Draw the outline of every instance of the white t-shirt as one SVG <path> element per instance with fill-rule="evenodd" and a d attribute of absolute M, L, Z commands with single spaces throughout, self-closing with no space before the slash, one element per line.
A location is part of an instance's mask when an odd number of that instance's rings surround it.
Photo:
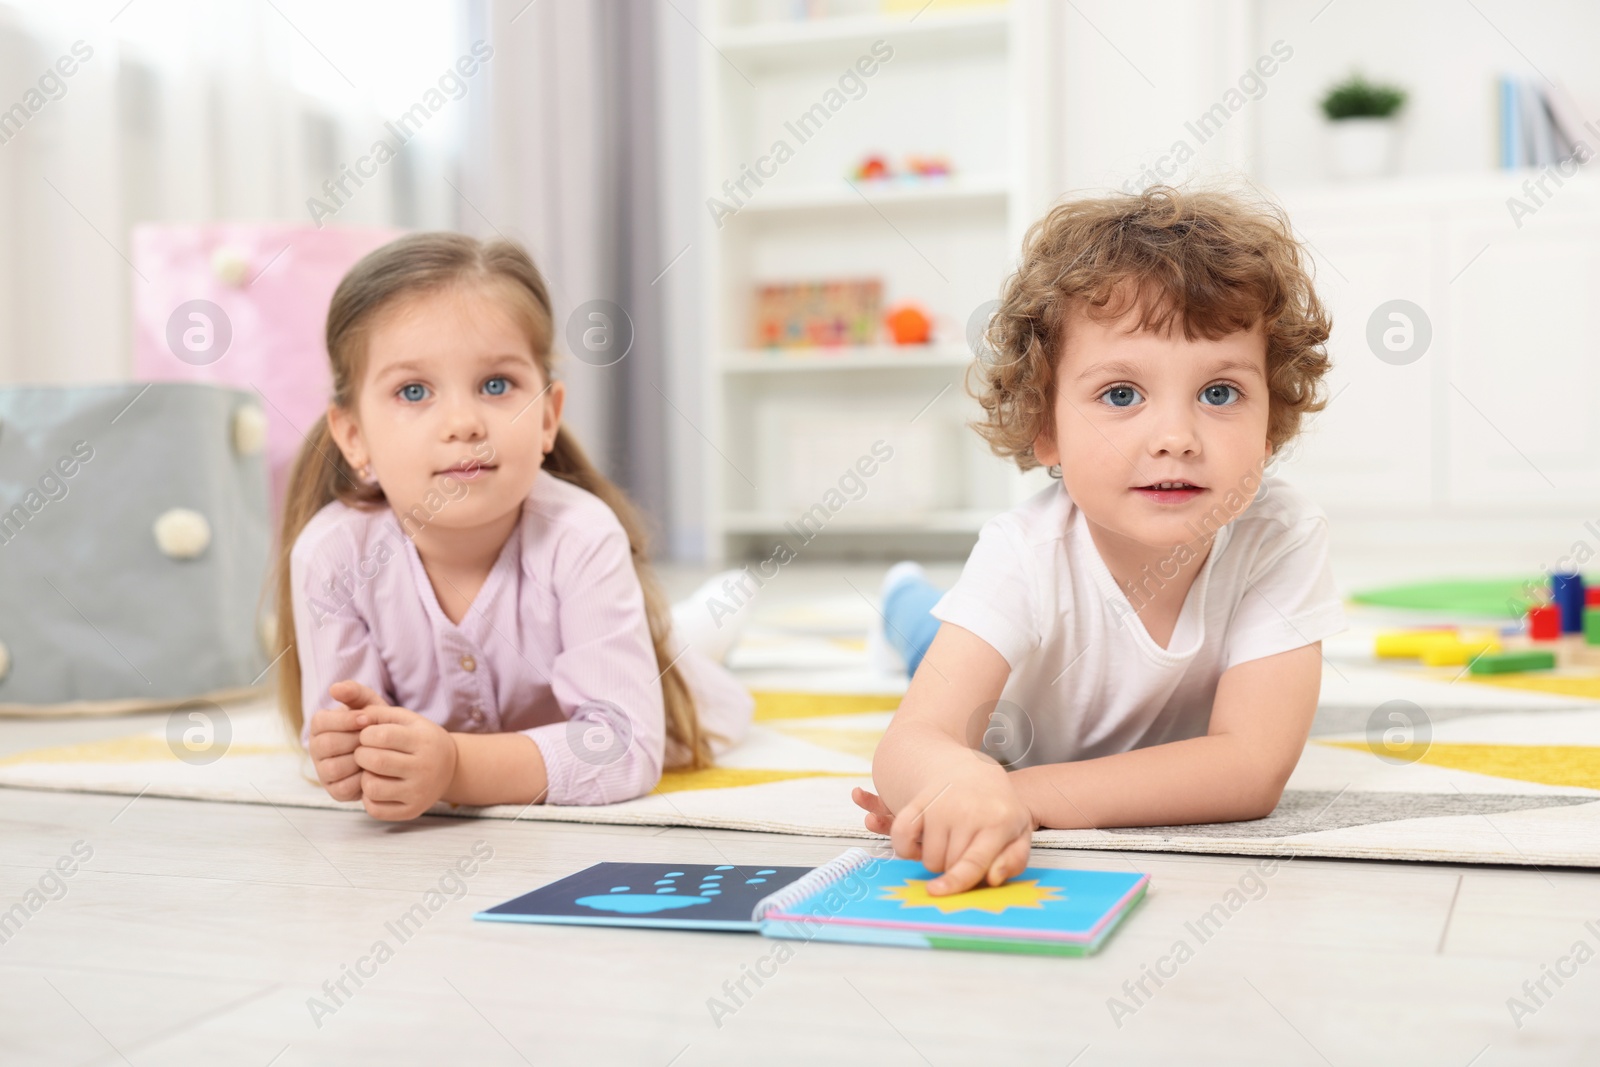
<path fill-rule="evenodd" d="M 1229 666 L 1311 644 L 1347 628 L 1329 566 L 1326 516 L 1309 499 L 1275 478 L 1267 478 L 1247 511 L 1219 531 L 1203 567 L 1193 581 L 1165 650 L 1154 641 L 1099 555 L 1083 515 L 1059 482 L 985 524 L 956 585 L 931 610 L 936 618 L 965 628 L 994 647 L 1012 668 L 995 718 L 984 735 L 984 749 L 1011 768 L 1091 758 L 1206 734 L 1217 681 Z M 1154 568 L 1142 578 L 1152 590 L 1161 579 Z"/>

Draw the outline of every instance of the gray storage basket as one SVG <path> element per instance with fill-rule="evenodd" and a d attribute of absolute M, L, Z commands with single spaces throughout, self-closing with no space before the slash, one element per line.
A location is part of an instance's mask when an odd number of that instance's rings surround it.
<path fill-rule="evenodd" d="M 235 698 L 268 686 L 264 587 L 271 545 L 262 412 L 253 392 L 198 383 L 132 383 L 115 385 L 0 388 L 0 680 L 0 713 L 103 712 L 160 708 L 190 700 Z M 186 534 L 192 551 L 197 528 L 192 516 L 169 517 L 175 508 L 199 513 L 209 531 L 209 543 L 193 557 L 173 556 L 159 546 L 155 527 L 162 516 L 170 548 Z"/>

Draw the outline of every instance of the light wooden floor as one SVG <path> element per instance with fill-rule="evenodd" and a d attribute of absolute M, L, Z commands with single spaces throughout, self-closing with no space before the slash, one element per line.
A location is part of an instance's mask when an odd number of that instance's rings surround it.
<path fill-rule="evenodd" d="M 645 1064 L 1039 1064 L 1502 1065 L 1600 1062 L 1600 943 L 1600 872 L 1291 859 L 1257 883 L 1259 859 L 1038 849 L 1035 864 L 1148 870 L 1150 898 L 1098 956 L 1081 961 L 790 942 L 794 955 L 775 965 L 779 943 L 755 936 L 474 923 L 472 912 L 602 860 L 815 865 L 860 842 L 732 832 L 428 818 L 399 828 L 350 813 L 0 789 L 0 914 L 24 897 L 79 841 L 93 856 L 0 947 L 0 1064 Z M 0 720 L 0 753 L 127 733 L 165 716 L 78 721 Z M 481 840 L 494 856 L 406 942 L 388 928 Z M 394 952 L 336 1004 L 323 991 L 383 940 Z M 1202 943 L 1188 924 L 1242 890 L 1221 929 Z M 1544 974 L 1582 941 L 1586 961 L 1559 986 Z M 1523 983 L 1543 979 L 1549 996 L 1528 997 Z M 1515 1021 L 1508 1000 L 1516 996 L 1534 1010 Z M 314 1021 L 310 997 L 336 1009 Z"/>
<path fill-rule="evenodd" d="M 1600 874 L 1291 859 L 1257 885 L 1246 858 L 1036 851 L 1039 866 L 1117 867 L 1130 862 L 1153 876 L 1150 898 L 1097 957 L 1080 961 L 802 943 L 781 965 L 770 959 L 779 943 L 751 935 L 476 924 L 470 913 L 601 860 L 819 864 L 855 842 L 735 832 L 433 819 L 395 828 L 350 813 L 0 789 L 0 906 L 8 908 L 81 840 L 94 854 L 0 950 L 0 1064 L 628 1063 L 1110 1064 L 1114 1063 L 1429 1064 L 1594 1063 L 1600 1044 L 1600 963 L 1587 963 L 1517 1028 L 1506 1003 L 1579 941 L 1600 947 Z M 494 856 L 407 942 L 387 928 L 481 840 Z M 317 1024 L 307 1003 L 381 941 L 394 950 L 347 998 Z M 1187 924 L 1242 887 L 1246 900 L 1203 944 Z M 1123 989 L 1157 964 L 1168 976 L 1136 999 Z M 1193 956 L 1160 963 L 1183 940 Z M 1112 1015 L 1111 997 L 1136 1010 Z M 724 987 L 744 978 L 747 998 Z"/>

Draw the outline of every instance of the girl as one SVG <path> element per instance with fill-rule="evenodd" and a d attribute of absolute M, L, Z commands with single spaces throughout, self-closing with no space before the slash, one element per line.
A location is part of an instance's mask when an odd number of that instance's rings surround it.
<path fill-rule="evenodd" d="M 308 436 L 293 468 L 283 517 L 277 594 L 279 626 L 280 698 L 285 721 L 311 754 L 320 781 L 335 800 L 358 800 L 378 819 L 411 819 L 441 800 L 461 804 L 601 804 L 637 797 L 655 788 L 664 765 L 699 769 L 744 734 L 754 702 L 719 664 L 675 638 L 670 611 L 649 569 L 642 523 L 624 494 L 595 469 L 561 421 L 565 384 L 553 378 L 553 317 L 544 280 L 520 246 L 431 232 L 399 239 L 362 259 L 340 283 L 329 308 L 326 335 L 333 375 L 333 402 Z"/>

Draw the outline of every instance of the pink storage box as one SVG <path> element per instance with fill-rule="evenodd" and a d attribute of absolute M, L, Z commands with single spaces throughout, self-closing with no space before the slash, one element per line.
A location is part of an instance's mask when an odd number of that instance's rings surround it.
<path fill-rule="evenodd" d="M 236 386 L 259 394 L 268 423 L 267 458 L 274 529 L 281 507 L 288 470 L 309 428 L 326 409 L 331 388 L 324 334 L 327 308 L 340 279 L 361 257 L 407 232 L 399 229 L 255 223 L 212 223 L 204 224 L 146 224 L 134 228 L 133 261 L 142 278 L 134 277 L 134 372 L 137 379 L 194 381 Z"/>

